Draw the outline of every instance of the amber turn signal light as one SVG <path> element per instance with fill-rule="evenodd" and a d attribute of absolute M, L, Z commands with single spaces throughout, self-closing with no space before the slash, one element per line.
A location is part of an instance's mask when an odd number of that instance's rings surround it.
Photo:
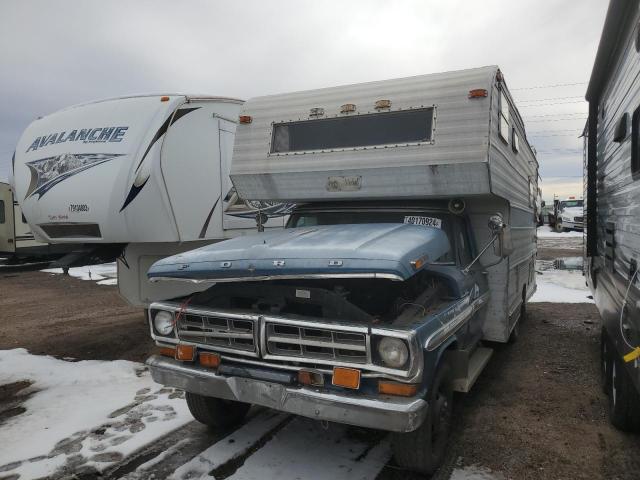
<path fill-rule="evenodd" d="M 162 96 L 160 99 L 161 102 L 165 102 L 169 101 L 170 97 L 168 96 Z"/>
<path fill-rule="evenodd" d="M 361 374 L 359 370 L 350 368 L 338 367 L 334 367 L 333 373 L 333 377 L 332 381 L 333 385 L 339 386 L 352 389 L 358 389 L 360 385 L 360 380 Z"/>
<path fill-rule="evenodd" d="M 169 347 L 161 347 L 159 351 L 159 354 L 163 356 L 172 357 L 170 358 L 175 358 L 175 352 L 176 352 L 175 348 Z"/>
<path fill-rule="evenodd" d="M 221 358 L 220 355 L 213 353 L 205 353 L 201 352 L 199 355 L 199 362 L 202 366 L 211 368 L 215 368 L 219 366 L 221 362 Z"/>
<path fill-rule="evenodd" d="M 239 118 L 239 123 L 244 124 L 248 124 L 252 123 L 252 117 L 248 115 L 240 115 Z"/>
<path fill-rule="evenodd" d="M 176 359 L 183 361 L 193 361 L 195 358 L 195 354 L 196 350 L 194 346 L 182 344 L 178 344 L 176 350 Z"/>
<path fill-rule="evenodd" d="M 489 92 L 485 89 L 474 89 L 469 91 L 468 98 L 478 98 L 487 97 Z"/>
<path fill-rule="evenodd" d="M 400 396 L 408 397 L 416 395 L 417 390 L 417 384 L 407 384 L 394 382 L 384 381 L 379 381 L 378 386 L 378 390 L 380 394 L 384 394 Z"/>

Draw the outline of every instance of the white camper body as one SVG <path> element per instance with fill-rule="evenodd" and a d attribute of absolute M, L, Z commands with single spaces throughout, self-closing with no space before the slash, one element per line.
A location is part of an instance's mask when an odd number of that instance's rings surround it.
<path fill-rule="evenodd" d="M 8 183 L 0 182 L 0 256 L 30 256 L 41 253 L 47 249 L 47 244 L 36 240 L 35 239 L 17 201 L 15 201 L 11 187 Z"/>
<path fill-rule="evenodd" d="M 74 106 L 36 120 L 25 131 L 17 146 L 14 167 L 14 179 L 16 196 L 37 239 L 54 243 L 80 243 L 98 249 L 113 246 L 110 252 L 122 253 L 118 263 L 120 292 L 132 304 L 145 305 L 162 297 L 166 286 L 152 285 L 146 281 L 146 266 L 159 258 L 255 229 L 257 206 L 276 217 L 267 221 L 266 226 L 283 225 L 280 206 L 248 205 L 238 201 L 228 176 L 235 130 L 242 101 L 228 98 L 181 95 L 150 95 L 118 98 Z M 176 285 L 171 291 L 193 291 L 192 286 Z"/>
<path fill-rule="evenodd" d="M 491 239 L 486 218 L 499 211 L 511 229 L 513 252 L 503 262 L 489 249 L 481 259 L 487 268 L 491 298 L 485 311 L 484 339 L 503 342 L 507 340 L 519 319 L 522 305 L 535 291 L 536 224 L 535 215 L 538 186 L 538 162 L 527 140 L 524 125 L 500 71 L 496 66 L 254 98 L 244 103 L 241 114 L 251 122 L 239 124 L 236 136 L 231 177 L 239 195 L 244 199 L 303 203 L 325 201 L 463 199 L 472 224 L 475 244 L 479 249 Z"/>

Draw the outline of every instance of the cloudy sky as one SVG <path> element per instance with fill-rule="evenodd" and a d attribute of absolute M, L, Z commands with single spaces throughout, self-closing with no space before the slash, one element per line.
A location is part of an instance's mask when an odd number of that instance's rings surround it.
<path fill-rule="evenodd" d="M 243 98 L 259 95 L 399 77 L 494 64 L 500 65 L 525 121 L 529 139 L 538 150 L 545 199 L 555 194 L 581 193 L 582 143 L 578 138 L 586 119 L 587 105 L 583 99 L 608 4 L 605 0 L 511 0 L 455 1 L 451 0 L 381 1 L 224 1 L 22 0 L 0 0 L 0 179 L 8 177 L 11 156 L 21 132 L 33 119 L 75 103 L 133 93 L 156 92 L 205 93 Z"/>

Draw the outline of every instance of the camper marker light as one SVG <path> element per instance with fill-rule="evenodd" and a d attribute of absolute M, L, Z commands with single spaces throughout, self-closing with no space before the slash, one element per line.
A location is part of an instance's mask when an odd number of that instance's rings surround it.
<path fill-rule="evenodd" d="M 252 117 L 248 115 L 240 115 L 239 118 L 239 123 L 244 124 L 248 124 L 252 123 Z"/>
<path fill-rule="evenodd" d="M 469 91 L 468 97 L 469 99 L 474 98 L 480 98 L 487 97 L 489 92 L 485 89 L 474 89 Z"/>
<path fill-rule="evenodd" d="M 356 369 L 341 367 L 334 367 L 333 373 L 332 384 L 336 386 L 339 386 L 352 389 L 358 389 L 360 385 L 360 371 Z"/>
<path fill-rule="evenodd" d="M 391 107 L 391 101 L 387 99 L 382 99 L 375 102 L 374 107 L 376 110 L 387 109 Z"/>
<path fill-rule="evenodd" d="M 408 359 L 408 349 L 404 341 L 398 338 L 390 337 L 385 337 L 378 343 L 378 352 L 384 364 L 392 368 L 400 368 L 405 365 Z"/>
<path fill-rule="evenodd" d="M 351 103 L 349 103 L 342 105 L 340 108 L 340 112 L 343 113 L 347 113 L 356 111 L 356 105 Z"/>
<path fill-rule="evenodd" d="M 170 97 L 168 96 L 162 96 L 160 99 L 161 102 L 165 102 L 169 101 Z"/>
<path fill-rule="evenodd" d="M 167 311 L 158 311 L 155 315 L 153 321 L 154 327 L 157 332 L 162 335 L 169 335 L 173 331 L 174 325 L 174 317 L 172 313 Z"/>

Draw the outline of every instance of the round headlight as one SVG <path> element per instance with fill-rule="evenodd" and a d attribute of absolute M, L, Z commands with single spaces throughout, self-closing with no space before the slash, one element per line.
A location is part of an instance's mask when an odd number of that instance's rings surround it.
<path fill-rule="evenodd" d="M 409 355 L 407 347 L 404 341 L 398 338 L 389 337 L 385 337 L 378 343 L 378 352 L 384 364 L 392 368 L 400 368 L 406 364 Z"/>
<path fill-rule="evenodd" d="M 155 315 L 153 321 L 155 330 L 162 335 L 169 335 L 173 331 L 174 325 L 174 318 L 172 313 L 167 311 L 158 311 Z"/>

